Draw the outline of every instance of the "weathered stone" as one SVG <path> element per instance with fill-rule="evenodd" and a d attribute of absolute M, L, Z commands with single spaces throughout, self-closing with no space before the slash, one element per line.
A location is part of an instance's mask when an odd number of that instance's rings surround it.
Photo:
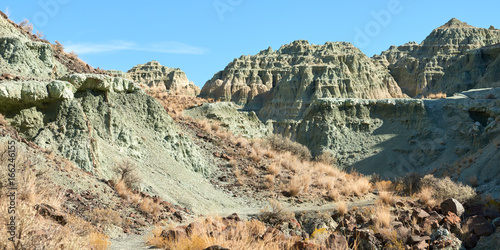
<path fill-rule="evenodd" d="M 412 42 L 398 47 L 394 46 L 373 59 L 387 65 L 404 93 L 413 96 L 429 92 L 444 92 L 450 95 L 473 88 L 498 87 L 499 75 L 494 73 L 499 66 L 497 58 L 500 52 L 500 46 L 494 44 L 500 43 L 500 31 L 496 30 L 473 27 L 456 19 L 452 19 L 446 24 L 436 29 L 420 44 Z"/>
<path fill-rule="evenodd" d="M 169 241 L 177 241 L 188 238 L 187 237 L 187 234 L 185 230 L 181 228 L 176 228 L 168 230 L 163 230 L 161 234 L 159 235 Z"/>
<path fill-rule="evenodd" d="M 455 199 L 451 198 L 442 202 L 440 206 L 441 206 L 442 214 L 447 216 L 448 212 L 451 212 L 455 214 L 460 217 L 463 215 L 464 211 L 465 211 L 463 206 L 460 202 Z"/>
<path fill-rule="evenodd" d="M 286 118 L 295 118 L 301 115 L 312 101 L 318 98 L 334 97 L 355 98 L 382 98 L 403 97 L 401 91 L 387 71 L 377 65 L 369 58 L 351 44 L 339 42 L 328 42 L 323 45 L 314 45 L 302 40 L 282 46 L 278 51 L 265 50 L 253 56 L 243 56 L 230 63 L 224 70 L 219 72 L 209 81 L 205 84 L 200 93 L 202 97 L 213 98 L 220 101 L 232 101 L 252 109 L 262 109 L 258 115 L 266 119 L 273 117 Z"/>
<path fill-rule="evenodd" d="M 292 247 L 292 249 L 301 250 L 326 250 L 326 248 L 322 246 L 307 242 L 301 241 L 297 241 Z"/>
<path fill-rule="evenodd" d="M 67 224 L 67 220 L 65 215 L 57 210 L 51 206 L 46 204 L 39 204 L 34 207 L 38 214 L 46 218 L 49 218 L 55 221 L 59 224 L 63 226 Z"/>
<path fill-rule="evenodd" d="M 476 215 L 471 217 L 466 222 L 476 235 L 481 236 L 488 236 L 492 234 L 493 234 L 494 230 L 492 223 L 487 220 L 484 216 Z"/>
<path fill-rule="evenodd" d="M 327 238 L 326 243 L 326 247 L 329 249 L 347 249 L 348 247 L 348 243 L 345 236 L 343 236 L 335 234 L 332 234 Z"/>
<path fill-rule="evenodd" d="M 200 88 L 189 81 L 185 73 L 177 68 L 170 68 L 160 65 L 160 63 L 156 61 L 152 61 L 145 64 L 140 64 L 135 66 L 127 72 L 127 75 L 136 82 L 144 84 L 149 87 L 158 88 L 161 90 L 165 90 L 170 92 L 185 95 L 190 95 L 195 96 L 199 94 Z"/>

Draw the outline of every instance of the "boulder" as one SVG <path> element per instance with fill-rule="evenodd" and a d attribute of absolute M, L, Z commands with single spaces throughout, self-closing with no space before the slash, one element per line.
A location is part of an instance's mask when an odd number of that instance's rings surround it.
<path fill-rule="evenodd" d="M 462 216 L 465 210 L 463 206 L 460 202 L 453 198 L 445 200 L 441 204 L 441 210 L 443 215 L 447 215 L 449 211 L 455 214 L 460 217 Z"/>

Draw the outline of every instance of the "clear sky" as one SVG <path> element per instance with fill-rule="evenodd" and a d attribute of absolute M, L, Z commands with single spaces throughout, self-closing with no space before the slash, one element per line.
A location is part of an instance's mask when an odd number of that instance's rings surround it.
<path fill-rule="evenodd" d="M 63 44 L 68 52 L 74 51 L 85 61 L 94 67 L 126 71 L 135 65 L 157 59 L 162 65 L 181 69 L 200 87 L 217 72 L 223 69 L 230 61 L 242 55 L 255 54 L 271 46 L 274 50 L 297 39 L 303 39 L 315 44 L 323 44 L 328 41 L 345 41 L 353 43 L 369 56 L 377 54 L 393 45 L 400 45 L 410 41 L 420 42 L 433 30 L 455 17 L 474 26 L 487 28 L 491 25 L 500 28 L 499 1 L 474 1 L 384 0 L 371 1 L 299 0 L 274 1 L 254 0 L 177 0 L 111 1 L 79 0 L 1 0 L 0 10 L 10 12 L 10 18 L 17 22 L 27 18 L 53 43 L 56 39 Z"/>

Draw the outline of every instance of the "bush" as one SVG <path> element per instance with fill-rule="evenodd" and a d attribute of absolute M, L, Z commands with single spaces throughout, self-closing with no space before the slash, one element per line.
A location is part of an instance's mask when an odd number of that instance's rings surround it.
<path fill-rule="evenodd" d="M 139 173 L 138 172 L 135 165 L 129 160 L 124 160 L 116 167 L 115 167 L 114 171 L 116 174 L 118 179 L 114 182 L 117 183 L 122 182 L 129 188 L 133 190 L 138 188 L 140 181 Z"/>
<path fill-rule="evenodd" d="M 433 198 L 440 202 L 449 198 L 453 198 L 463 203 L 471 199 L 476 196 L 475 190 L 471 187 L 467 185 L 460 183 L 456 183 L 452 181 L 449 177 L 441 178 L 436 178 L 431 175 L 425 175 L 421 180 L 421 188 L 428 187 L 434 189 Z"/>
<path fill-rule="evenodd" d="M 268 199 L 268 203 L 269 201 L 269 206 L 264 209 L 259 216 L 259 220 L 265 223 L 269 224 L 273 226 L 281 225 L 282 223 L 290 221 L 291 219 L 295 217 L 294 213 L 290 212 L 284 208 L 282 204 L 275 200 Z"/>
<path fill-rule="evenodd" d="M 308 160 L 312 158 L 312 156 L 308 148 L 300 143 L 294 142 L 289 139 L 279 135 L 275 135 L 273 134 L 267 138 L 267 142 L 272 149 L 279 152 L 287 151 L 292 153 L 293 154 L 298 156 L 302 159 L 306 159 Z"/>

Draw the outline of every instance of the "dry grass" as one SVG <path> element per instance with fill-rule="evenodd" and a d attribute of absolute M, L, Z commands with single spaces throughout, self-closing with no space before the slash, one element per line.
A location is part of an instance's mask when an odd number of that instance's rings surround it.
<path fill-rule="evenodd" d="M 302 159 L 306 159 L 308 160 L 312 158 L 311 154 L 308 148 L 305 146 L 296 142 L 294 142 L 287 138 L 285 138 L 279 135 L 275 135 L 273 134 L 267 138 L 266 143 L 274 150 L 278 152 L 289 152 L 293 154 L 294 155 L 298 156 Z"/>
<path fill-rule="evenodd" d="M 104 225 L 102 226 L 113 225 L 120 226 L 122 222 L 122 218 L 120 216 L 118 212 L 112 209 L 97 208 L 90 211 L 85 212 L 84 215 L 87 219 L 90 222 L 95 226 Z"/>
<path fill-rule="evenodd" d="M 268 199 L 269 205 L 262 210 L 260 215 L 259 216 L 259 220 L 263 222 L 274 226 L 279 225 L 283 224 L 282 223 L 290 221 L 291 219 L 295 217 L 294 213 L 291 212 L 284 208 L 282 204 L 277 201 L 278 200 Z"/>
<path fill-rule="evenodd" d="M 264 186 L 268 189 L 270 189 L 274 187 L 275 183 L 275 176 L 270 174 L 268 175 L 266 175 L 265 178 Z"/>
<path fill-rule="evenodd" d="M 382 204 L 390 205 L 394 205 L 396 202 L 396 198 L 393 193 L 393 192 L 386 191 L 382 191 L 380 192 L 379 193 L 379 197 Z"/>
<path fill-rule="evenodd" d="M 375 226 L 377 228 L 389 228 L 392 221 L 392 216 L 390 211 L 388 207 L 383 206 L 379 206 L 375 208 L 374 216 Z"/>
<path fill-rule="evenodd" d="M 74 220 L 71 216 L 66 215 L 68 219 L 66 225 L 62 226 L 52 219 L 47 219 L 37 214 L 37 212 L 34 207 L 39 204 L 46 204 L 57 210 L 61 209 L 64 198 L 64 191 L 59 189 L 50 181 L 46 175 L 46 166 L 38 162 L 30 156 L 28 151 L 21 147 L 21 143 L 15 143 L 18 147 L 17 156 L 15 160 L 16 168 L 16 174 L 15 178 L 17 186 L 16 194 L 17 198 L 16 207 L 16 236 L 13 243 L 8 240 L 7 225 L 10 221 L 11 214 L 9 214 L 10 199 L 6 196 L 10 192 L 8 189 L 8 167 L 5 165 L 9 159 L 6 142 L 0 144 L 0 162 L 2 166 L 0 169 L 0 233 L 0 249 L 86 249 L 91 243 L 89 239 L 90 234 L 95 230 L 89 223 L 82 220 Z"/>
<path fill-rule="evenodd" d="M 342 215 L 345 215 L 347 213 L 348 209 L 347 203 L 343 201 L 342 202 L 338 202 L 337 204 L 337 208 L 336 208 L 338 213 Z"/>
<path fill-rule="evenodd" d="M 439 203 L 445 200 L 450 198 L 454 198 L 463 203 L 472 198 L 476 196 L 476 192 L 472 187 L 459 183 L 453 182 L 449 177 L 441 178 L 443 179 L 437 178 L 431 175 L 426 175 L 420 180 L 420 184 L 422 188 L 429 187 L 434 190 L 432 197 Z"/>
<path fill-rule="evenodd" d="M 247 170 L 247 175 L 251 177 L 256 176 L 257 174 L 257 172 L 255 168 L 253 167 L 248 167 Z"/>
<path fill-rule="evenodd" d="M 336 201 L 340 200 L 341 195 L 340 194 L 338 190 L 333 188 L 329 190 L 327 195 L 329 199 L 334 200 L 332 201 Z"/>
<path fill-rule="evenodd" d="M 294 242 L 299 241 L 298 237 L 291 237 L 286 239 L 280 238 L 268 237 L 260 238 L 266 230 L 266 226 L 261 222 L 255 220 L 232 224 L 225 231 L 213 226 L 217 224 L 222 224 L 222 218 L 208 218 L 199 222 L 204 228 L 208 228 L 205 232 L 192 234 L 187 237 L 176 240 L 161 237 L 161 232 L 165 229 L 157 227 L 147 239 L 148 244 L 164 249 L 204 249 L 215 245 L 231 249 L 290 249 Z M 175 225 L 170 225 L 166 228 L 172 229 Z"/>
<path fill-rule="evenodd" d="M 275 176 L 279 174 L 281 171 L 281 162 L 274 162 L 270 164 L 268 168 L 268 172 L 273 175 Z"/>
<path fill-rule="evenodd" d="M 422 98 L 424 99 L 442 99 L 447 97 L 447 94 L 445 93 L 440 92 L 438 93 L 430 93 L 426 95 L 424 95 L 426 96 Z"/>
<path fill-rule="evenodd" d="M 342 192 L 345 196 L 350 195 L 354 194 L 356 196 L 360 197 L 368 193 L 372 188 L 370 181 L 366 178 L 358 176 L 354 176 L 353 179 L 355 180 L 352 180 L 344 184 L 341 189 L 341 194 Z"/>
<path fill-rule="evenodd" d="M 421 189 L 419 193 L 416 195 L 420 202 L 426 205 L 432 206 L 436 205 L 436 201 L 433 197 L 434 192 L 435 194 L 435 190 L 431 187 L 428 186 Z"/>

